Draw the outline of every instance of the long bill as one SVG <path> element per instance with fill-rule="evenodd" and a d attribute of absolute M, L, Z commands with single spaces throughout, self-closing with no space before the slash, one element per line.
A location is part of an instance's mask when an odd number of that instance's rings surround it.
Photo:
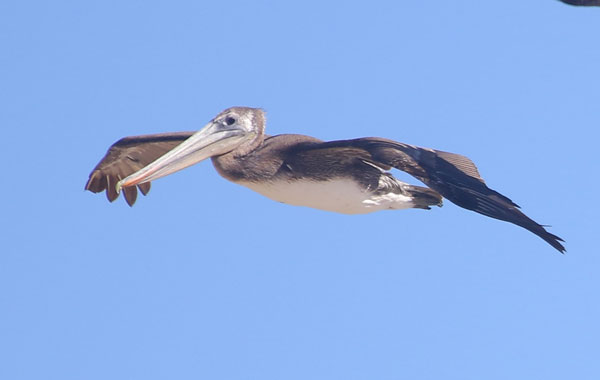
<path fill-rule="evenodd" d="M 234 149 L 248 137 L 247 132 L 239 128 L 224 129 L 221 125 L 211 122 L 179 145 L 159 158 L 140 170 L 119 181 L 116 185 L 116 191 L 120 192 L 121 188 L 135 185 L 151 181 L 166 176 L 195 164 L 213 156 L 226 153 Z"/>

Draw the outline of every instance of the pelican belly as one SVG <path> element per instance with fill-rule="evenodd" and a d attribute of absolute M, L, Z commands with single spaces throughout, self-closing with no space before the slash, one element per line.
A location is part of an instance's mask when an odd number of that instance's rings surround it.
<path fill-rule="evenodd" d="M 389 209 L 405 209 L 414 207 L 411 197 L 400 194 L 392 193 L 375 195 L 352 180 L 339 178 L 325 181 L 297 180 L 283 180 L 272 182 L 238 182 L 241 184 L 273 200 L 283 203 L 298 206 L 302 206 L 340 213 L 349 214 L 362 214 Z"/>

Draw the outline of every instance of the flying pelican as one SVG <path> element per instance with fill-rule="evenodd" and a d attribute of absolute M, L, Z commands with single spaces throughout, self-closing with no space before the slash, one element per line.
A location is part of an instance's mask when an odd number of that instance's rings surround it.
<path fill-rule="evenodd" d="M 136 186 L 145 196 L 150 189 L 150 182 L 204 160 L 210 157 L 217 171 L 225 178 L 279 202 L 347 214 L 362 214 L 381 210 L 414 208 L 428 209 L 432 206 L 442 206 L 442 196 L 462 207 L 490 217 L 516 224 L 536 234 L 560 252 L 565 251 L 561 238 L 550 233 L 519 210 L 519 206 L 505 196 L 487 187 L 473 162 L 465 156 L 374 137 L 325 142 L 310 136 L 287 134 L 273 136 L 265 135 L 265 113 L 260 108 L 232 107 L 222 112 L 197 132 L 164 133 L 123 138 L 111 146 L 105 156 L 91 172 L 85 189 L 97 193 L 105 190 L 109 201 L 114 201 L 122 190 L 127 203 L 132 207 L 137 197 Z M 417 178 L 429 187 L 414 186 L 397 180 L 388 172 L 392 167 L 401 170 Z"/>

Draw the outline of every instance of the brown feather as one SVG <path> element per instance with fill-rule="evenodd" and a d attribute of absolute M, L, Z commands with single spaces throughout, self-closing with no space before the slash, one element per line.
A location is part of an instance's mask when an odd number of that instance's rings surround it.
<path fill-rule="evenodd" d="M 84 189 L 97 193 L 105 191 L 109 202 L 117 199 L 119 195 L 115 187 L 118 181 L 141 169 L 169 151 L 191 136 L 195 132 L 176 132 L 174 133 L 166 133 L 127 137 L 123 138 L 112 145 L 103 158 L 92 171 Z M 135 203 L 137 196 L 136 186 L 123 189 L 126 201 L 131 206 Z M 150 191 L 150 183 L 145 183 L 137 186 L 144 196 Z"/>

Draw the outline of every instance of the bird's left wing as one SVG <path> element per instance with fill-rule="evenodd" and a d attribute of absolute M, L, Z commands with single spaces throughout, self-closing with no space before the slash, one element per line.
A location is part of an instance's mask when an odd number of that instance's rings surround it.
<path fill-rule="evenodd" d="M 118 181 L 141 169 L 171 150 L 191 136 L 195 132 L 175 132 L 173 133 L 166 133 L 126 137 L 121 139 L 112 145 L 103 158 L 92 171 L 84 188 L 96 194 L 105 190 L 109 201 L 114 201 L 119 195 L 115 187 Z M 131 206 L 135 203 L 137 196 L 137 190 L 135 186 L 122 188 L 127 203 Z M 137 185 L 144 196 L 150 191 L 150 182 Z"/>

